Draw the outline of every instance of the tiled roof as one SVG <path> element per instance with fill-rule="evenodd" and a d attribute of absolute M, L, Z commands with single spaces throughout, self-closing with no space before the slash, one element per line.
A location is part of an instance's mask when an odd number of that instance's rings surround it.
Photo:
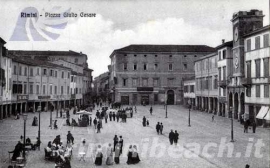
<path fill-rule="evenodd" d="M 12 59 L 13 61 L 24 64 L 32 66 L 50 67 L 55 68 L 59 68 L 71 70 L 72 69 L 63 66 L 51 63 L 50 62 L 37 59 L 32 59 L 28 57 L 24 57 L 16 56 L 12 55 L 9 53 L 8 57 Z"/>
<path fill-rule="evenodd" d="M 216 47 L 217 50 L 226 46 L 231 47 L 233 47 L 233 41 L 230 41 L 226 42 Z"/>
<path fill-rule="evenodd" d="M 24 50 L 9 50 L 9 53 L 13 54 L 11 55 L 24 56 L 81 56 L 86 54 L 76 52 L 71 50 L 67 51 L 40 51 Z"/>
<path fill-rule="evenodd" d="M 117 53 L 117 51 L 124 52 L 215 52 L 215 48 L 210 47 L 205 45 L 129 45 L 129 46 L 119 49 L 115 50 Z"/>

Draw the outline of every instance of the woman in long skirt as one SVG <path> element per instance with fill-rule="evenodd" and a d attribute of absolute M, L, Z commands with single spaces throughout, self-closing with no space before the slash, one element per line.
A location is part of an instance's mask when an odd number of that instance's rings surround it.
<path fill-rule="evenodd" d="M 119 158 L 121 153 L 120 152 L 121 150 L 120 143 L 117 143 L 115 147 L 115 151 L 114 162 L 117 164 L 119 164 L 120 160 Z"/>
<path fill-rule="evenodd" d="M 107 154 L 106 165 L 112 165 L 113 163 L 113 150 L 110 143 L 109 144 L 107 148 Z"/>
<path fill-rule="evenodd" d="M 133 152 L 132 145 L 129 146 L 127 157 L 128 156 L 127 164 L 133 164 L 132 155 Z"/>
<path fill-rule="evenodd" d="M 135 144 L 133 147 L 132 160 L 133 164 L 136 164 L 140 162 L 139 156 L 137 151 L 137 147 Z"/>
<path fill-rule="evenodd" d="M 102 165 L 102 160 L 103 156 L 102 152 L 101 145 L 98 145 L 98 148 L 96 154 L 95 165 Z"/>

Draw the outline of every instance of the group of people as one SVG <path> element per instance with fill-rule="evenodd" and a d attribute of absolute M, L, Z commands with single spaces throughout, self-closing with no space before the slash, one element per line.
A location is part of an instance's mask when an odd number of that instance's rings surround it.
<path fill-rule="evenodd" d="M 169 140 L 171 145 L 175 144 L 176 145 L 177 145 L 179 137 L 179 135 L 176 129 L 175 131 L 171 130 L 171 132 L 169 134 Z"/>
<path fill-rule="evenodd" d="M 163 130 L 163 124 L 159 122 L 156 124 L 156 128 L 157 134 L 162 134 Z"/>
<path fill-rule="evenodd" d="M 244 124 L 244 133 L 248 133 L 248 129 L 250 124 L 250 121 L 248 120 L 243 122 Z M 251 123 L 253 133 L 257 132 L 256 131 L 256 129 L 257 125 L 255 120 L 253 123 L 252 121 L 252 125 Z"/>
<path fill-rule="evenodd" d="M 148 121 L 144 115 L 143 119 L 142 124 L 144 127 L 149 126 L 149 119 Z"/>

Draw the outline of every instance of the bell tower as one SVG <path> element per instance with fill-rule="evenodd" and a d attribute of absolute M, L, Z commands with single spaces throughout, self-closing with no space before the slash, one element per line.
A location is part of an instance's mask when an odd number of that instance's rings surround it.
<path fill-rule="evenodd" d="M 244 75 L 244 60 L 245 62 L 244 55 L 244 35 L 249 33 L 255 30 L 263 27 L 263 18 L 264 16 L 262 11 L 256 10 L 251 10 L 249 11 L 240 11 L 234 14 L 233 15 L 232 21 L 233 27 L 233 77 L 235 77 L 235 81 L 236 85 L 238 85 L 239 77 L 243 77 Z"/>

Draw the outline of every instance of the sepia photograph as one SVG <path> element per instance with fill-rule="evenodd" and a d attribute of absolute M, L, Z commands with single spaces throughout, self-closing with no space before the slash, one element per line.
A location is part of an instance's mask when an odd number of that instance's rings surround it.
<path fill-rule="evenodd" d="M 269 16 L 270 0 L 51 0 L 0 0 L 0 168 L 158 168 L 270 168 L 270 62 L 270 20 Z"/>

